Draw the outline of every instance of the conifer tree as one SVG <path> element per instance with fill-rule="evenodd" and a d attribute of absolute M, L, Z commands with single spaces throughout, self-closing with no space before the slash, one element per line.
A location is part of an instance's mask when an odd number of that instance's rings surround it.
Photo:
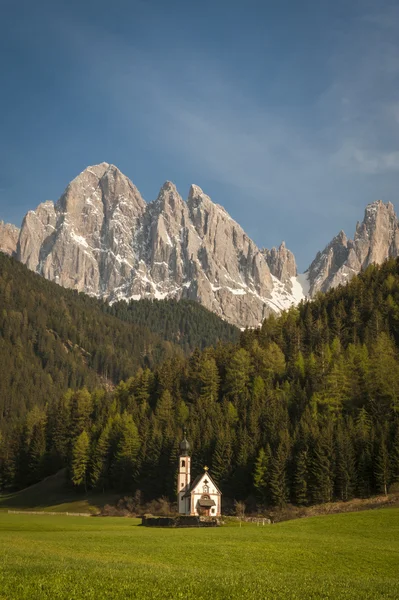
<path fill-rule="evenodd" d="M 351 439 L 347 432 L 343 428 L 342 424 L 340 424 L 336 433 L 335 444 L 335 484 L 337 497 L 343 501 L 347 501 L 353 497 L 356 476 L 354 451 Z"/>
<path fill-rule="evenodd" d="M 121 433 L 117 449 L 114 471 L 114 476 L 117 487 L 121 490 L 131 491 L 137 476 L 137 460 L 140 444 L 138 431 L 131 415 L 123 412 L 121 424 Z"/>
<path fill-rule="evenodd" d="M 221 486 L 226 482 L 231 472 L 232 461 L 233 457 L 233 452 L 230 434 L 228 429 L 224 430 L 220 430 L 217 436 L 215 450 L 212 457 L 212 473 L 217 483 Z"/>
<path fill-rule="evenodd" d="M 268 444 L 265 449 L 261 447 L 258 454 L 255 464 L 253 476 L 253 483 L 257 497 L 262 504 L 266 504 L 270 500 L 269 487 L 269 482 L 270 472 L 269 472 L 271 460 L 271 452 L 270 447 Z"/>
<path fill-rule="evenodd" d="M 396 489 L 399 485 L 399 420 L 397 416 L 393 428 L 391 455 L 390 469 L 391 477 L 391 482 L 396 484 Z"/>
<path fill-rule="evenodd" d="M 220 379 L 217 366 L 213 357 L 207 357 L 201 362 L 198 375 L 200 383 L 200 398 L 210 403 L 217 401 L 218 397 L 219 385 Z"/>
<path fill-rule="evenodd" d="M 90 483 L 92 487 L 103 490 L 107 487 L 108 479 L 109 460 L 110 440 L 110 435 L 111 427 L 109 421 L 99 436 L 97 443 L 94 446 L 92 457 L 90 463 Z"/>
<path fill-rule="evenodd" d="M 76 486 L 84 486 L 84 489 L 87 490 L 87 470 L 89 462 L 89 437 L 86 431 L 84 429 L 76 440 L 73 449 L 72 454 L 71 477 L 72 483 Z"/>
<path fill-rule="evenodd" d="M 270 484 L 271 500 L 274 505 L 281 507 L 285 505 L 288 499 L 289 490 L 288 489 L 288 475 L 287 471 L 288 455 L 288 441 L 286 435 L 282 432 L 281 440 L 271 461 L 270 478 Z"/>
<path fill-rule="evenodd" d="M 314 440 L 310 449 L 309 474 L 309 490 L 311 502 L 315 504 L 329 502 L 332 500 L 333 490 L 333 485 L 331 469 L 331 457 L 326 450 L 326 446 L 320 435 Z"/>
<path fill-rule="evenodd" d="M 155 415 L 159 423 L 163 429 L 167 428 L 171 423 L 174 417 L 173 404 L 173 400 L 169 390 L 165 389 L 162 393 L 157 403 L 155 411 Z"/>
<path fill-rule="evenodd" d="M 306 448 L 302 448 L 297 453 L 295 457 L 293 491 L 293 499 L 295 504 L 302 506 L 308 504 L 308 452 Z"/>
<path fill-rule="evenodd" d="M 43 477 L 43 463 L 46 450 L 45 423 L 42 419 L 41 421 L 36 422 L 33 428 L 28 454 L 29 474 L 27 483 L 36 483 Z"/>
<path fill-rule="evenodd" d="M 386 443 L 385 437 L 383 433 L 381 433 L 379 438 L 376 443 L 375 462 L 375 475 L 377 487 L 377 491 L 387 495 L 388 491 L 388 487 L 390 478 L 390 461 Z"/>

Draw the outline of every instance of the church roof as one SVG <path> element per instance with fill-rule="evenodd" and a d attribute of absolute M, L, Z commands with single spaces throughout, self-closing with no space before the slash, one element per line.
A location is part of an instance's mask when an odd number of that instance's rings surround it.
<path fill-rule="evenodd" d="M 207 476 L 217 490 L 217 493 L 221 495 L 221 492 L 217 485 L 216 485 L 214 481 L 209 474 L 209 472 L 204 472 L 197 476 L 190 485 L 189 489 L 185 492 L 184 498 L 189 497 L 203 477 Z"/>
<path fill-rule="evenodd" d="M 181 454 L 187 456 L 190 450 L 190 445 L 187 439 L 186 438 L 186 434 L 184 431 L 184 439 L 181 441 L 180 446 L 180 450 Z"/>
<path fill-rule="evenodd" d="M 215 501 L 209 498 L 201 498 L 198 502 L 201 507 L 209 508 L 210 507 L 216 506 L 216 505 Z"/>

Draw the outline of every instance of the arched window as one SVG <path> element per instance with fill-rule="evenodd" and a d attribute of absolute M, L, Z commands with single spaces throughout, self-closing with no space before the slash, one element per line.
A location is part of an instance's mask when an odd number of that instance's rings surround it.
<path fill-rule="evenodd" d="M 205 494 L 209 493 L 209 487 L 208 485 L 204 485 L 203 488 L 203 493 Z"/>
<path fill-rule="evenodd" d="M 185 460 L 182 460 L 181 462 L 181 466 L 184 467 L 185 467 Z"/>

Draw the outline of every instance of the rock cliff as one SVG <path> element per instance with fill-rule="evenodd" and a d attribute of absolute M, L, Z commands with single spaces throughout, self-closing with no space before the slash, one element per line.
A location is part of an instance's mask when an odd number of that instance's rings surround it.
<path fill-rule="evenodd" d="M 357 224 L 354 239 L 348 239 L 342 230 L 326 247 L 323 251 L 318 253 L 315 259 L 311 264 L 307 273 L 309 284 L 309 294 L 312 298 L 318 291 L 324 292 L 337 285 L 347 283 L 351 278 L 372 263 L 380 264 L 389 257 L 395 257 L 399 255 L 399 225 L 393 205 L 389 203 L 385 204 L 380 200 L 370 204 L 366 207 L 363 221 Z"/>
<path fill-rule="evenodd" d="M 18 241 L 19 233 L 20 230 L 15 226 L 11 224 L 0 221 L 0 251 L 12 256 L 15 255 L 16 250 Z"/>
<path fill-rule="evenodd" d="M 262 252 L 220 205 L 216 204 L 197 186 L 191 186 L 187 202 L 182 199 L 173 183 L 167 182 L 163 185 L 156 200 L 147 204 L 131 181 L 114 166 L 103 163 L 88 168 L 70 183 L 57 203 L 45 202 L 25 216 L 21 229 L 16 250 L 16 257 L 31 269 L 64 286 L 109 300 L 149 298 L 187 298 L 196 300 L 230 322 L 242 327 L 258 325 L 270 312 L 277 312 L 297 301 L 292 292 L 292 279 L 296 274 L 295 259 L 285 247 Z"/>
<path fill-rule="evenodd" d="M 342 230 L 316 257 L 305 274 L 298 275 L 294 256 L 283 243 L 277 248 L 260 250 L 222 206 L 215 203 L 196 185 L 191 186 L 187 201 L 183 200 L 173 183 L 165 182 L 154 202 L 146 203 L 133 183 L 113 165 L 102 163 L 86 169 L 71 182 L 57 203 L 46 201 L 25 215 L 21 230 L 0 221 L 0 250 L 15 256 L 32 270 L 59 284 L 108 300 L 151 298 L 189 298 L 198 302 L 240 328 L 257 326 L 271 312 L 278 312 L 302 300 L 346 282 L 371 263 L 379 264 L 389 257 L 399 255 L 399 224 L 392 204 L 378 201 L 367 206 L 363 221 L 357 224 L 354 239 L 348 239 Z"/>

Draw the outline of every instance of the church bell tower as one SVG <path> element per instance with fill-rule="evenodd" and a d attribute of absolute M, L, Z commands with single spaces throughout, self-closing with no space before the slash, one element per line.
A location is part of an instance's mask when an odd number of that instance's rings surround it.
<path fill-rule="evenodd" d="M 190 487 L 191 479 L 191 458 L 189 454 L 190 450 L 190 445 L 186 438 L 186 431 L 184 431 L 184 437 L 180 444 L 179 466 L 178 473 L 177 491 L 178 509 L 179 514 L 190 515 L 190 506 L 191 500 L 190 495 L 185 496 Z"/>

